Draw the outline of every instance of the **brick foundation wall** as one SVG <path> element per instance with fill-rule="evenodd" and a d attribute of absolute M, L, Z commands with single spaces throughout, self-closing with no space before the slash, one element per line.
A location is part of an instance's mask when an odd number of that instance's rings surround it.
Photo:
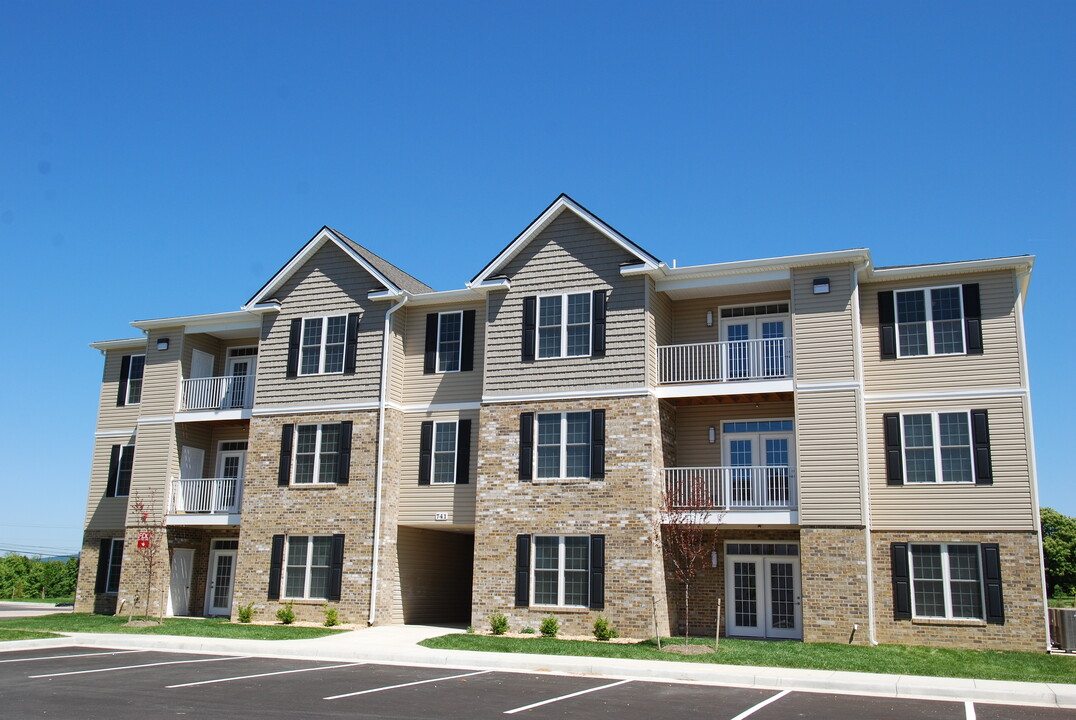
<path fill-rule="evenodd" d="M 801 527 L 800 534 L 802 609 L 805 642 L 847 643 L 853 635 L 853 626 L 859 624 L 854 636 L 855 644 L 869 644 L 869 615 L 865 531 L 861 528 Z"/>

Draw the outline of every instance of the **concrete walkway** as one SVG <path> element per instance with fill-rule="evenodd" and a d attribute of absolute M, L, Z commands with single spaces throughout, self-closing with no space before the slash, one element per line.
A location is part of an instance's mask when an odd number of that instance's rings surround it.
<path fill-rule="evenodd" d="M 73 611 L 72 605 L 58 606 L 52 603 L 20 602 L 0 601 L 0 618 L 13 617 L 26 617 L 60 613 L 69 613 Z"/>
<path fill-rule="evenodd" d="M 415 644 L 424 639 L 460 630 L 453 628 L 426 626 L 381 626 L 313 639 L 277 641 L 150 635 L 72 633 L 62 638 L 6 642 L 0 643 L 0 651 L 75 645 L 121 649 L 158 650 L 347 662 L 360 660 L 378 663 L 517 672 L 545 672 L 624 679 L 697 683 L 758 688 L 843 693 L 914 699 L 949 700 L 1076 708 L 1076 684 L 1034 683 L 882 674 L 622 659 L 478 652 L 428 649 Z M 1076 683 L 1076 665 L 1072 676 Z"/>

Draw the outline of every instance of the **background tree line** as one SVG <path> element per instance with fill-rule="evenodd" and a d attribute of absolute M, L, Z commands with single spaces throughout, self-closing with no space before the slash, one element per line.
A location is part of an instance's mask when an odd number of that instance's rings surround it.
<path fill-rule="evenodd" d="M 45 560 L 18 555 L 8 555 L 0 558 L 0 599 L 45 598 L 60 598 L 73 597 L 77 582 L 79 563 L 78 558 L 71 558 L 65 561 L 57 560 Z"/>
<path fill-rule="evenodd" d="M 1047 593 L 1053 597 L 1076 595 L 1076 518 L 1067 516 L 1049 507 L 1042 507 L 1041 514 L 1042 536 Z"/>

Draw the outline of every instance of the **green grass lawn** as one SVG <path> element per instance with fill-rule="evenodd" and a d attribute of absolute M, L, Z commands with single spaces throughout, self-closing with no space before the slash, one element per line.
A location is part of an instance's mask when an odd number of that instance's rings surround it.
<path fill-rule="evenodd" d="M 343 632 L 335 629 L 275 625 L 233 624 L 224 618 L 202 619 L 165 618 L 162 625 L 145 628 L 125 628 L 126 617 L 120 617 L 79 613 L 71 613 L 19 618 L 0 618 L 0 631 L 12 629 L 45 632 L 79 632 L 171 635 L 268 640 L 308 639 Z"/>
<path fill-rule="evenodd" d="M 38 639 L 61 637 L 53 633 L 24 630 L 17 630 L 4 628 L 0 628 L 0 642 L 8 641 Z"/>
<path fill-rule="evenodd" d="M 570 641 L 537 637 L 524 639 L 462 634 L 451 634 L 429 639 L 419 644 L 430 648 L 497 652 L 600 657 L 848 671 L 967 678 L 1063 683 L 1076 683 L 1076 658 L 1053 656 L 1042 653 L 968 650 L 891 645 L 868 646 L 793 642 L 774 642 L 722 639 L 718 652 L 699 655 L 680 655 L 659 651 L 654 640 L 648 640 L 633 644 L 611 644 L 594 641 Z M 693 639 L 692 644 L 712 644 L 712 640 Z M 663 641 L 667 643 L 684 642 L 680 639 Z"/>

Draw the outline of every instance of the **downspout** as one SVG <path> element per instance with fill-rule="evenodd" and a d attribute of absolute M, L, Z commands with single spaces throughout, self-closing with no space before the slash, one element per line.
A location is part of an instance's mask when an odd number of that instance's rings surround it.
<path fill-rule="evenodd" d="M 1024 392 L 1024 406 L 1026 417 L 1029 477 L 1033 517 L 1034 521 L 1039 563 L 1039 575 L 1042 580 L 1042 600 L 1044 627 L 1049 628 L 1049 615 L 1044 563 L 1041 515 L 1038 492 L 1036 452 L 1034 438 L 1033 418 L 1030 389 L 1030 385 L 1023 310 L 1027 295 L 1027 286 L 1031 272 L 1030 266 L 1027 270 L 1016 274 L 1017 297 L 1016 308 L 1016 315 L 1019 339 L 1021 382 Z M 1047 632 L 1046 651 L 1050 651 L 1049 631 Z"/>
<path fill-rule="evenodd" d="M 870 495 L 867 456 L 866 416 L 862 345 L 862 323 L 860 305 L 859 273 L 866 269 L 871 264 L 868 259 L 861 265 L 852 269 L 852 281 L 853 320 L 854 328 L 853 338 L 855 357 L 855 374 L 858 385 L 857 392 L 857 429 L 859 449 L 859 468 L 861 487 L 861 501 L 863 505 L 863 517 L 865 539 L 868 624 L 868 641 L 877 646 L 874 594 L 872 531 L 870 509 Z"/>
<path fill-rule="evenodd" d="M 390 340 L 391 322 L 393 313 L 404 306 L 411 297 L 405 294 L 400 302 L 396 303 L 386 312 L 383 338 L 382 361 L 380 384 L 377 463 L 375 477 L 373 549 L 372 558 L 370 596 L 370 605 L 368 625 L 373 625 L 375 620 L 382 502 L 381 493 L 383 475 L 385 418 L 389 382 L 388 377 L 390 350 Z"/>

